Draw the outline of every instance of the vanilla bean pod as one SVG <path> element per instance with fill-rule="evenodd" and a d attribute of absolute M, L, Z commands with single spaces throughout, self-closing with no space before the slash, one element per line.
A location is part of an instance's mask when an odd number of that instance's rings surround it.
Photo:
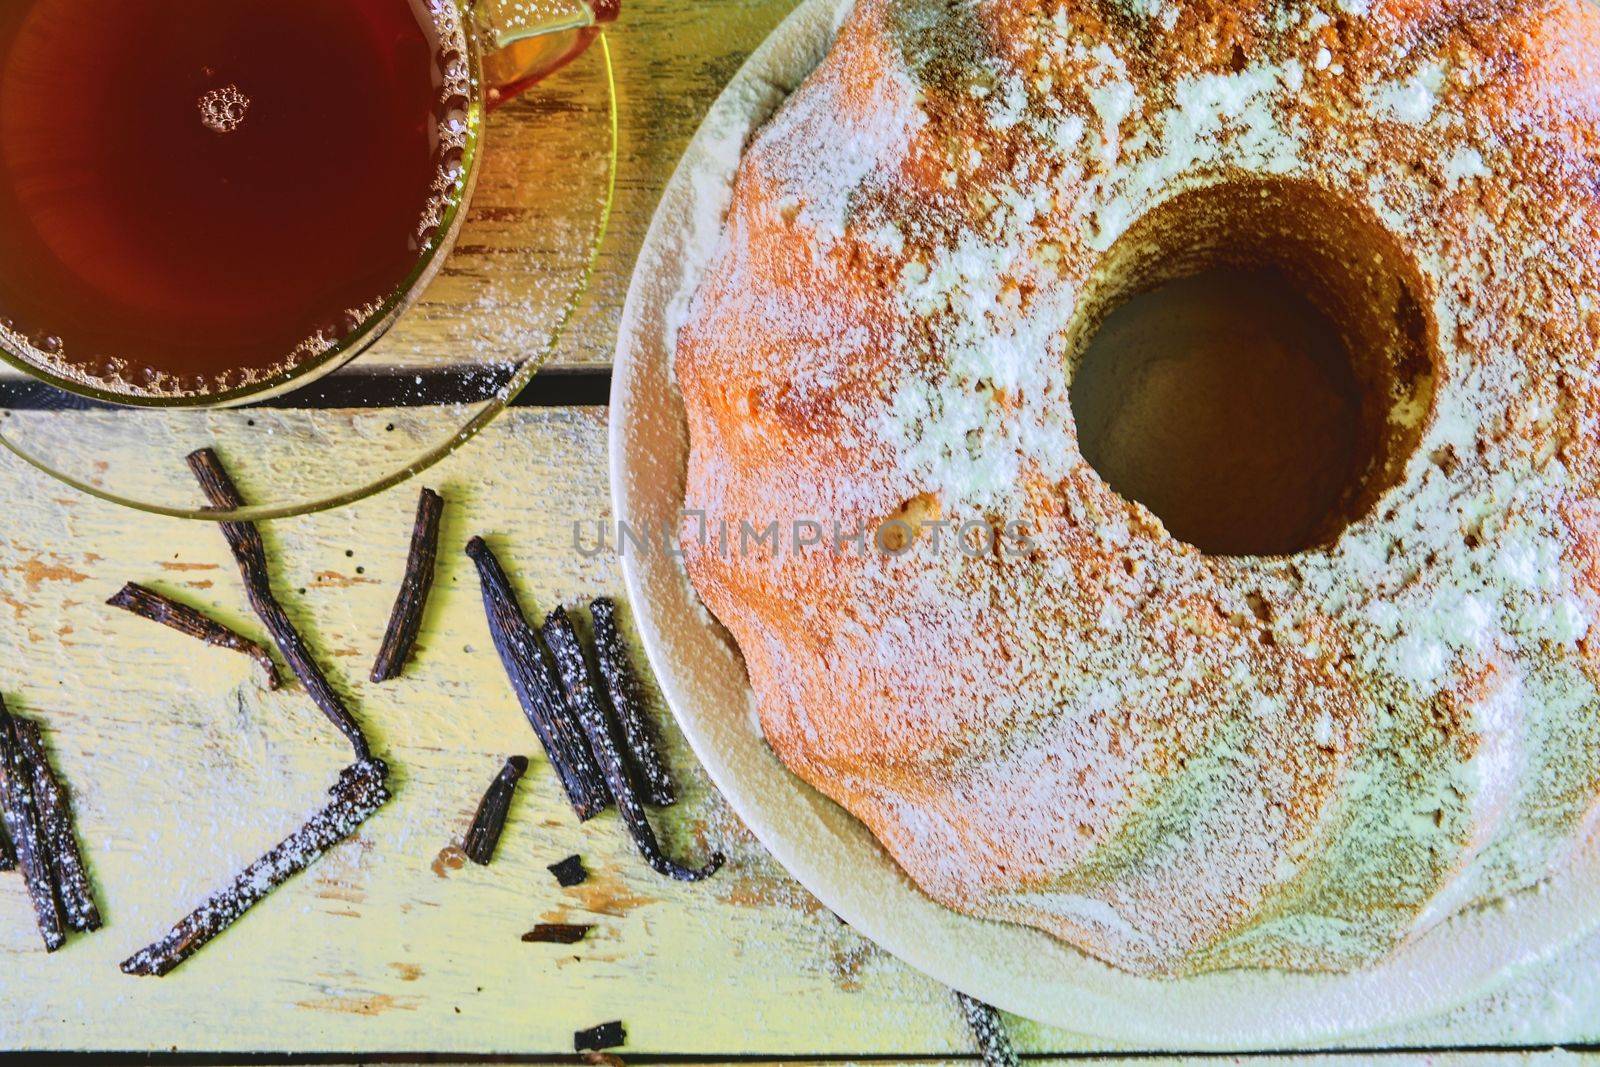
<path fill-rule="evenodd" d="M 617 807 L 640 853 L 657 873 L 682 881 L 699 881 L 716 872 L 726 860 L 722 852 L 714 853 L 706 864 L 699 868 L 688 868 L 666 857 L 651 826 L 631 780 L 575 630 L 564 610 L 558 607 L 545 618 L 541 633 L 555 660 L 570 712 L 576 716 L 604 773 Z"/>
<path fill-rule="evenodd" d="M 956 996 L 963 1015 L 976 1040 L 985 1067 L 1018 1067 L 1018 1058 L 1013 1049 L 1003 1020 L 996 1009 L 990 1005 L 957 991 Z"/>
<path fill-rule="evenodd" d="M 487 866 L 490 862 L 503 830 L 517 783 L 529 767 L 528 760 L 522 756 L 513 756 L 507 759 L 504 766 L 483 795 L 463 843 L 463 850 L 469 859 L 482 866 Z"/>
<path fill-rule="evenodd" d="M 310 650 L 273 593 L 265 548 L 258 528 L 251 522 L 230 521 L 219 523 L 240 570 L 251 606 L 270 632 L 285 660 L 323 714 L 349 739 L 358 763 L 372 759 L 370 747 L 360 728 L 313 658 Z M 188 463 L 214 509 L 236 510 L 246 505 L 214 450 L 204 448 L 189 455 Z"/>
<path fill-rule="evenodd" d="M 676 803 L 677 791 L 660 752 L 658 739 L 644 711 L 643 701 L 616 618 L 616 605 L 611 599 L 602 597 L 594 600 L 590 606 L 596 656 L 610 702 L 620 726 L 628 762 L 642 788 L 645 801 L 656 806 L 670 806 Z"/>
<path fill-rule="evenodd" d="M 265 674 L 267 687 L 275 691 L 282 684 L 275 664 L 263 647 L 196 609 L 136 583 L 129 582 L 106 602 L 110 605 L 119 607 L 139 617 L 159 623 L 213 646 L 229 649 L 248 656 L 259 664 Z"/>
<path fill-rule="evenodd" d="M 580 821 L 585 821 L 602 811 L 610 801 L 610 792 L 581 726 L 568 714 L 560 683 L 545 657 L 536 632 L 527 621 L 514 590 L 498 560 L 480 536 L 472 538 L 465 551 L 477 566 L 490 631 L 506 672 L 526 716 L 542 744 Z"/>
<path fill-rule="evenodd" d="M 47 951 L 54 952 L 66 942 L 66 925 L 55 890 L 49 842 L 40 823 L 33 793 L 31 766 L 17 739 L 13 720 L 0 699 L 0 820 L 12 845 L 33 906 L 39 931 Z"/>
<path fill-rule="evenodd" d="M 3 820 L 0 820 L 0 872 L 8 872 L 16 869 L 16 856 L 3 827 Z"/>
<path fill-rule="evenodd" d="M 38 724 L 31 719 L 12 718 L 13 732 L 22 754 L 31 767 L 34 804 L 40 828 L 49 850 L 53 880 L 59 904 L 67 925 L 72 931 L 87 932 L 99 929 L 102 922 L 75 832 L 69 796 L 50 765 Z"/>
<path fill-rule="evenodd" d="M 419 633 L 427 601 L 434 579 L 440 526 L 444 501 L 433 489 L 423 488 L 420 494 L 409 552 L 399 592 L 376 660 L 370 676 L 372 682 L 383 682 L 399 676 L 411 654 Z"/>
<path fill-rule="evenodd" d="M 167 934 L 120 964 L 124 974 L 158 976 L 171 972 L 244 915 L 254 905 L 352 833 L 390 798 L 386 787 L 387 767 L 381 760 L 368 759 L 344 768 L 337 783 L 329 790 L 331 801 L 311 817 L 303 826 L 241 872 L 228 887 L 214 895 L 177 923 Z"/>

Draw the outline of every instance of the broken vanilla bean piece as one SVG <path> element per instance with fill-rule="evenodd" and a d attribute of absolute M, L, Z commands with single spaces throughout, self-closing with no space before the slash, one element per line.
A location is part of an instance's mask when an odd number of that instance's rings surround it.
<path fill-rule="evenodd" d="M 0 820 L 12 845 L 34 909 L 40 934 L 47 951 L 54 952 L 66 942 L 66 925 L 55 890 L 49 842 L 39 820 L 33 792 L 31 766 L 17 738 L 13 720 L 0 699 Z"/>
<path fill-rule="evenodd" d="M 660 807 L 674 805 L 677 799 L 676 788 L 666 767 L 654 729 L 645 714 L 643 701 L 616 618 L 616 605 L 611 599 L 602 597 L 594 600 L 590 605 L 594 642 L 599 666 L 609 699 L 621 729 L 627 759 L 648 803 Z"/>
<path fill-rule="evenodd" d="M 106 602 L 142 618 L 162 624 L 213 646 L 229 649 L 250 657 L 258 663 L 265 674 L 267 688 L 274 690 L 280 688 L 281 683 L 275 663 L 264 648 L 190 606 L 180 603 L 137 583 L 129 582 Z"/>
<path fill-rule="evenodd" d="M 521 941 L 528 943 L 550 943 L 570 945 L 582 941 L 593 928 L 592 924 L 541 923 L 521 936 Z"/>
<path fill-rule="evenodd" d="M 596 1052 L 625 1045 L 626 1033 L 621 1021 L 611 1021 L 574 1033 L 574 1047 L 576 1052 Z"/>
<path fill-rule="evenodd" d="M 50 866 L 59 904 L 68 928 L 79 933 L 100 929 L 102 922 L 75 832 L 69 797 L 49 762 L 38 724 L 31 719 L 12 718 L 13 733 L 24 757 L 31 767 L 34 804 L 38 822 L 50 854 Z"/>
<path fill-rule="evenodd" d="M 214 895 L 178 923 L 163 937 L 120 964 L 124 974 L 160 976 L 171 972 L 235 922 L 254 905 L 352 833 L 390 798 L 386 787 L 387 767 L 381 760 L 368 759 L 346 767 L 329 792 L 332 800 L 296 831 L 241 872 L 227 888 Z"/>
<path fill-rule="evenodd" d="M 254 523 L 233 521 L 219 523 L 243 578 L 250 604 L 267 628 L 289 666 L 326 717 L 343 733 L 353 747 L 358 764 L 372 760 L 370 747 L 359 726 L 312 657 L 305 642 L 272 591 L 268 561 L 260 532 Z M 186 459 L 213 508 L 234 510 L 246 505 L 215 452 L 209 448 L 196 451 Z"/>
<path fill-rule="evenodd" d="M 527 620 L 509 580 L 494 554 L 480 536 L 470 539 L 465 551 L 477 566 L 490 631 L 506 672 L 526 716 L 542 744 L 580 821 L 585 821 L 602 811 L 610 801 L 610 792 L 582 728 L 568 712 L 560 683 L 545 657 L 537 634 Z"/>
<path fill-rule="evenodd" d="M 558 607 L 547 616 L 542 628 L 543 637 L 555 660 L 570 712 L 576 716 L 603 771 L 612 795 L 637 848 L 654 870 L 668 877 L 687 882 L 699 881 L 715 873 L 725 863 L 725 856 L 717 851 L 701 868 L 689 868 L 667 858 L 662 851 L 629 775 L 576 633 L 564 609 Z"/>
<path fill-rule="evenodd" d="M 440 526 L 444 501 L 433 489 L 423 488 L 420 494 L 409 552 L 399 592 L 376 660 L 370 676 L 372 682 L 379 683 L 398 677 L 403 670 L 416 642 L 434 577 Z"/>
<path fill-rule="evenodd" d="M 552 873 L 561 887 L 568 888 L 581 884 L 587 880 L 588 874 L 579 855 L 571 855 L 555 863 L 547 865 L 547 869 Z"/>
<path fill-rule="evenodd" d="M 483 795 L 463 843 L 463 850 L 469 859 L 482 866 L 487 866 L 490 862 L 503 830 L 516 785 L 528 768 L 528 760 L 522 756 L 513 756 L 507 759 L 502 769 Z"/>

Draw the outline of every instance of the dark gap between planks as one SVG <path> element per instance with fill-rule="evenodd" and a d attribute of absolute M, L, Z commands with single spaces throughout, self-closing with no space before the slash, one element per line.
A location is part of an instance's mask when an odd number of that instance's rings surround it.
<path fill-rule="evenodd" d="M 0 1052 L 0 1067 L 121 1067 L 130 1063 L 192 1067 L 239 1067 L 243 1065 L 298 1067 L 313 1065 L 344 1067 L 350 1063 L 412 1065 L 420 1062 L 478 1067 L 485 1064 L 532 1065 L 539 1067 L 570 1067 L 587 1062 L 580 1053 L 500 1053 L 491 1056 L 421 1051 L 350 1054 L 290 1052 L 175 1053 L 171 1052 Z M 1600 1042 L 1569 1042 L 1556 1044 L 1364 1046 L 1288 1048 L 1231 1052 L 1185 1050 L 1163 1051 L 1132 1049 L 1112 1053 L 1089 1051 L 1030 1052 L 1021 1055 L 1024 1063 L 1049 1060 L 1095 1064 L 1109 1060 L 1158 1064 L 1184 1062 L 1225 1065 L 1276 1061 L 1288 1056 L 1307 1059 L 1324 1058 L 1336 1064 L 1365 1064 L 1380 1055 L 1409 1055 L 1420 1058 L 1430 1055 L 1477 1054 L 1487 1056 L 1486 1063 L 1501 1063 L 1508 1054 L 1561 1052 L 1600 1053 Z M 843 1054 L 791 1053 L 624 1052 L 623 1058 L 629 1067 L 728 1065 L 763 1065 L 782 1064 L 845 1067 L 850 1064 L 977 1064 L 977 1055 L 942 1052 L 912 1053 L 875 1052 Z"/>
<path fill-rule="evenodd" d="M 349 370 L 331 375 L 290 394 L 245 405 L 243 409 L 321 410 L 355 408 L 406 408 L 481 401 L 484 395 L 482 371 L 437 368 L 418 371 L 382 370 Z M 542 369 L 512 402 L 512 407 L 547 408 L 608 405 L 611 385 L 610 368 L 554 368 Z M 139 410 L 80 397 L 29 379 L 25 380 L 0 380 L 0 411 L 50 411 Z M 431 398 L 427 406 L 417 403 L 419 391 Z"/>

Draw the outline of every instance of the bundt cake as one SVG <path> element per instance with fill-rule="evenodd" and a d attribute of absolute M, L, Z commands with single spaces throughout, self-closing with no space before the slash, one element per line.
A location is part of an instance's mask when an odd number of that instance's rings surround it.
<path fill-rule="evenodd" d="M 767 742 L 791 769 L 861 819 L 927 894 L 969 915 L 1034 925 L 1136 974 L 1181 975 L 1239 966 L 1342 971 L 1371 963 L 1452 915 L 1537 885 L 1594 842 L 1600 769 L 1600 398 L 1600 10 L 1574 0 L 858 0 L 821 65 L 745 146 L 722 236 L 677 331 L 675 367 L 690 430 L 683 560 L 696 591 L 743 652 Z M 1200 279 L 1184 307 L 1210 309 L 1225 291 L 1281 285 L 1330 325 L 1338 357 L 1295 373 L 1309 385 L 1284 400 L 1280 371 L 1237 359 L 1201 389 L 1172 361 L 1124 374 L 1139 352 L 1104 340 L 1126 308 Z M 1154 383 L 1161 410 L 1128 423 L 1127 396 Z M 1218 479 L 1141 477 L 1168 458 Z M 1221 334 L 1255 353 L 1247 322 Z"/>

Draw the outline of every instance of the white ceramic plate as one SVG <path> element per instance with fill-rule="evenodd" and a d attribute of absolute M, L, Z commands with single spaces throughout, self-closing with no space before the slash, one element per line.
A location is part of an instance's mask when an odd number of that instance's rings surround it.
<path fill-rule="evenodd" d="M 674 326 L 716 240 L 739 152 L 749 135 L 817 64 L 851 0 L 807 0 L 755 52 L 718 99 L 667 186 L 639 256 L 620 330 L 611 403 L 611 480 L 617 521 L 657 535 L 653 548 L 625 552 L 624 573 L 636 620 L 649 658 L 672 710 L 716 784 L 762 842 L 796 878 L 858 931 L 939 981 L 1012 1012 L 1081 1033 L 1149 1048 L 1249 1048 L 1306 1045 L 1394 1026 L 1448 1009 L 1490 989 L 1506 972 L 1555 951 L 1600 921 L 1600 848 L 1590 848 L 1572 875 L 1499 908 L 1463 916 L 1432 931 L 1375 968 L 1349 975 L 1311 975 L 1264 971 L 1230 972 L 1177 980 L 1141 979 L 1098 962 L 1037 930 L 962 916 L 933 902 L 912 884 L 860 823 L 787 770 L 764 743 L 754 722 L 749 684 L 738 652 L 691 591 L 678 559 L 662 548 L 662 533 L 672 538 L 683 503 L 687 445 L 682 404 L 670 370 Z"/>

